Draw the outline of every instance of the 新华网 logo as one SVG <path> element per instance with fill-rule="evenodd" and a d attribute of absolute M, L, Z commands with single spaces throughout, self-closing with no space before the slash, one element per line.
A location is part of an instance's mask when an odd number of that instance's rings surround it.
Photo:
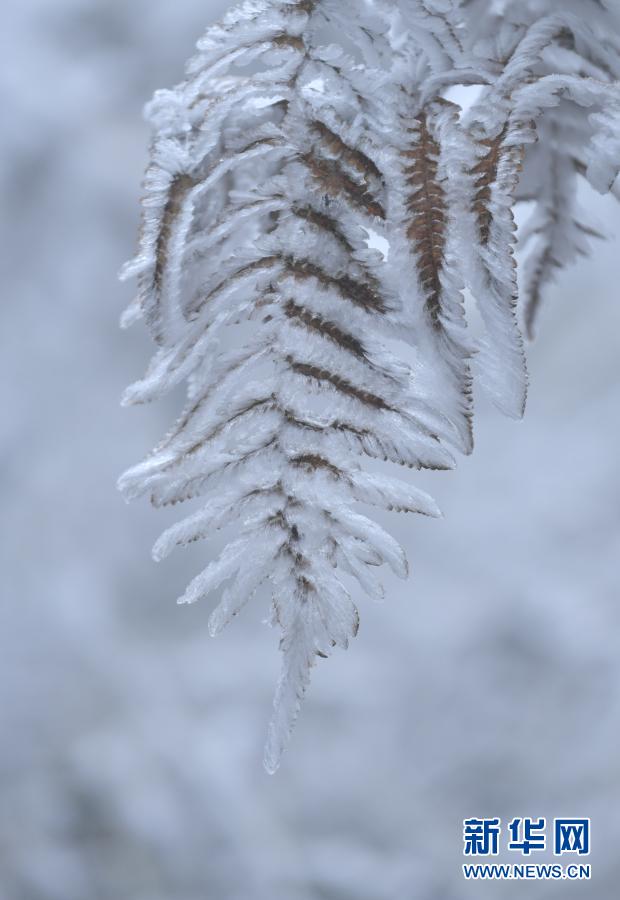
<path fill-rule="evenodd" d="M 463 823 L 463 853 L 467 856 L 497 856 L 501 848 L 527 856 L 537 851 L 544 851 L 552 847 L 554 856 L 572 855 L 587 856 L 590 852 L 590 818 L 554 818 L 552 826 L 548 828 L 546 818 L 516 817 L 511 820 L 503 831 L 501 818 L 466 818 Z"/>

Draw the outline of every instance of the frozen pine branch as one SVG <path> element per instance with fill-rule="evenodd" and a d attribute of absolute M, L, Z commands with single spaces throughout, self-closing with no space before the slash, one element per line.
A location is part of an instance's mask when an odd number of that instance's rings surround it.
<path fill-rule="evenodd" d="M 450 469 L 454 451 L 472 451 L 472 383 L 475 376 L 507 414 L 522 415 L 526 390 L 525 358 L 517 310 L 513 206 L 532 192 L 536 201 L 529 228 L 525 317 L 530 324 L 544 284 L 596 233 L 577 213 L 572 182 L 584 175 L 598 190 L 612 187 L 618 160 L 617 48 L 569 14 L 551 17 L 539 2 L 494 15 L 490 4 L 424 0 L 248 0 L 207 31 L 183 83 L 172 91 L 159 91 L 147 109 L 155 133 L 146 181 L 139 254 L 124 272 L 138 277 L 139 291 L 124 320 L 144 319 L 158 347 L 146 376 L 127 390 L 126 403 L 150 402 L 183 382 L 188 385 L 188 404 L 173 429 L 148 458 L 123 476 L 120 485 L 127 498 L 148 495 L 156 506 L 194 500 L 196 511 L 164 533 L 154 548 L 155 558 L 232 526 L 235 537 L 190 585 L 181 601 L 192 603 L 223 587 L 209 626 L 215 636 L 265 584 L 272 598 L 272 622 L 280 629 L 283 660 L 264 762 L 274 772 L 293 728 L 314 662 L 358 633 L 358 614 L 351 592 L 352 583 L 373 598 L 383 594 L 375 570 L 385 563 L 401 578 L 408 572 L 403 550 L 358 504 L 437 516 L 435 502 L 404 479 L 383 472 L 380 462 L 418 469 Z M 469 286 L 480 308 L 486 333 L 477 344 L 468 336 L 463 290 Z M 445 93 L 456 85 L 482 84 L 480 100 L 465 117 Z"/>

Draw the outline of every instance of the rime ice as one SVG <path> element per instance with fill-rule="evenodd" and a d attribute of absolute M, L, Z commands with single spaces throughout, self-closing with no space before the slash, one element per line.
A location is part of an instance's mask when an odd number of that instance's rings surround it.
<path fill-rule="evenodd" d="M 266 769 L 274 772 L 290 737 L 315 661 L 357 634 L 359 614 L 341 575 L 351 576 L 369 596 L 382 596 L 375 569 L 386 563 L 401 578 L 408 574 L 404 552 L 389 534 L 355 507 L 359 503 L 437 517 L 435 502 L 408 482 L 378 473 L 368 460 L 385 460 L 408 468 L 450 469 L 456 452 L 472 450 L 472 384 L 475 376 L 505 412 L 519 417 L 524 410 L 527 380 L 523 342 L 517 314 L 513 205 L 534 190 L 537 204 L 529 231 L 534 247 L 526 265 L 526 321 L 530 327 L 541 289 L 554 270 L 583 246 L 588 227 L 574 218 L 572 193 L 563 186 L 584 173 L 596 189 L 611 188 L 619 165 L 617 53 L 568 12 L 546 17 L 541 3 L 523 3 L 526 17 L 480 15 L 480 5 L 399 0 L 362 4 L 355 0 L 250 0 L 232 11 L 200 41 L 186 80 L 173 91 L 159 91 L 147 109 L 156 136 L 146 180 L 140 254 L 124 273 L 138 275 L 139 294 L 125 321 L 143 317 L 158 347 L 146 376 L 126 391 L 125 403 L 146 402 L 186 382 L 189 402 L 173 430 L 145 462 L 125 473 L 119 484 L 128 498 L 148 494 L 157 506 L 200 497 L 202 508 L 164 533 L 154 548 L 155 559 L 234 523 L 238 535 L 189 586 L 181 602 L 193 603 L 225 584 L 209 627 L 217 635 L 265 583 L 272 592 L 272 622 L 281 629 L 283 662 L 265 754 Z M 464 116 L 444 95 L 456 85 L 484 84 L 480 99 Z M 486 334 L 476 343 L 468 336 L 463 297 L 467 286 L 479 304 Z M 413 349 L 413 365 L 397 356 L 397 340 Z M 347 47 L 328 41 L 346 31 Z"/>

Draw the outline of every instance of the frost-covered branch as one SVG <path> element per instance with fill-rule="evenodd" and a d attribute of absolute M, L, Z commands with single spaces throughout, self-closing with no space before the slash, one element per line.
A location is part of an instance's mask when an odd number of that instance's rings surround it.
<path fill-rule="evenodd" d="M 436 516 L 440 511 L 428 495 L 380 470 L 373 460 L 419 469 L 450 469 L 454 451 L 472 451 L 472 382 L 475 375 L 508 414 L 522 415 L 526 391 L 525 357 L 518 318 L 513 205 L 531 192 L 535 197 L 526 280 L 526 320 L 531 324 L 541 291 L 555 269 L 584 247 L 593 230 L 578 218 L 569 185 L 583 173 L 598 190 L 612 186 L 618 162 L 617 50 L 567 13 L 551 17 L 532 0 L 520 19 L 507 12 L 478 34 L 481 2 L 459 5 L 443 0 L 247 0 L 206 32 L 183 85 L 157 93 L 147 110 L 155 134 L 146 182 L 140 252 L 124 273 L 138 276 L 139 292 L 123 321 L 144 318 L 158 349 L 145 377 L 127 390 L 126 403 L 146 403 L 186 381 L 189 401 L 174 428 L 150 456 L 123 476 L 119 485 L 128 498 L 147 494 L 156 506 L 196 499 L 197 510 L 163 534 L 153 551 L 156 559 L 232 525 L 235 537 L 189 586 L 181 601 L 192 603 L 225 585 L 209 626 L 216 635 L 266 583 L 272 598 L 272 622 L 280 628 L 283 663 L 264 760 L 269 772 L 276 769 L 295 722 L 314 662 L 358 633 L 358 613 L 350 593 L 352 582 L 373 598 L 383 593 L 374 570 L 385 563 L 401 578 L 408 572 L 404 551 L 358 504 Z M 478 346 L 467 335 L 463 287 L 471 287 L 487 333 Z M 451 86 L 483 84 L 480 100 L 466 116 L 444 96 Z"/>
<path fill-rule="evenodd" d="M 514 249 L 511 209 L 517 201 L 529 201 L 534 207 L 520 240 L 527 250 L 522 275 L 522 317 L 528 336 L 532 336 L 544 288 L 553 280 L 557 271 L 588 251 L 591 238 L 601 236 L 579 209 L 578 182 L 583 176 L 594 189 L 604 194 L 613 188 L 620 160 L 620 16 L 614 4 L 591 0 L 580 0 L 559 4 L 549 0 L 528 0 L 499 4 L 474 2 L 465 5 L 471 16 L 470 40 L 498 75 L 484 90 L 466 120 L 475 139 L 489 148 L 478 167 L 484 234 L 503 219 L 503 231 L 492 255 L 493 265 L 499 251 L 510 256 Z M 507 317 L 510 307 L 514 318 L 517 298 L 516 277 L 505 282 L 498 306 Z M 493 365 L 503 369 L 504 348 L 499 346 Z M 504 166 L 504 186 L 496 174 Z"/>

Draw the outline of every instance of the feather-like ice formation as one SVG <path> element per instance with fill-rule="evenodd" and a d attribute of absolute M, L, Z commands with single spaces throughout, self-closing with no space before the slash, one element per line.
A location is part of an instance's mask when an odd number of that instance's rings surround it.
<path fill-rule="evenodd" d="M 217 635 L 264 585 L 272 596 L 272 623 L 280 628 L 283 660 L 265 754 L 266 769 L 275 771 L 289 739 L 315 662 L 357 634 L 358 617 L 349 582 L 375 599 L 384 593 L 375 570 L 385 563 L 401 578 L 408 570 L 403 548 L 356 504 L 439 516 L 434 500 L 408 483 L 379 472 L 374 459 L 417 469 L 450 469 L 454 451 L 472 452 L 473 388 L 476 378 L 508 415 L 523 414 L 527 380 L 517 301 L 513 206 L 530 197 L 536 202 L 527 231 L 524 318 L 530 331 L 544 286 L 597 232 L 576 212 L 575 179 L 584 175 L 598 191 L 612 188 L 620 158 L 617 44 L 565 11 L 551 16 L 543 0 L 513 4 L 498 18 L 492 3 L 434 0 L 246 0 L 203 36 L 181 86 L 157 93 L 146 110 L 155 134 L 146 179 L 139 253 L 122 274 L 138 277 L 138 296 L 123 319 L 126 325 L 142 316 L 158 347 L 146 375 L 125 392 L 124 403 L 148 402 L 186 382 L 189 398 L 179 421 L 153 453 L 119 480 L 127 498 L 148 495 L 156 506 L 196 500 L 197 510 L 164 533 L 153 548 L 154 559 L 234 525 L 235 536 L 188 586 L 181 602 L 192 603 L 224 587 L 208 626 Z M 482 84 L 480 99 L 465 116 L 444 94 L 455 85 Z M 485 333 L 476 343 L 468 335 L 463 296 L 468 286 L 479 305 Z M 405 359 L 395 348 L 410 345 Z"/>
<path fill-rule="evenodd" d="M 527 335 L 532 337 L 544 289 L 558 271 L 589 250 L 591 238 L 601 237 L 597 228 L 583 218 L 578 201 L 578 183 L 582 176 L 601 194 L 612 190 L 620 168 L 620 15 L 613 5 L 591 0 L 573 0 L 559 5 L 551 0 L 526 0 L 503 3 L 498 14 L 489 1 L 465 3 L 471 14 L 470 40 L 498 75 L 483 90 L 475 107 L 468 113 L 467 123 L 478 160 L 473 169 L 478 189 L 476 211 L 482 245 L 473 284 L 488 331 L 478 363 L 483 369 L 483 378 L 498 401 L 510 413 L 519 414 L 524 406 L 526 381 L 522 343 L 518 325 L 518 295 L 514 256 L 516 245 L 512 208 L 521 200 L 534 205 L 530 220 L 521 237 L 526 252 L 521 281 L 521 316 Z"/>

